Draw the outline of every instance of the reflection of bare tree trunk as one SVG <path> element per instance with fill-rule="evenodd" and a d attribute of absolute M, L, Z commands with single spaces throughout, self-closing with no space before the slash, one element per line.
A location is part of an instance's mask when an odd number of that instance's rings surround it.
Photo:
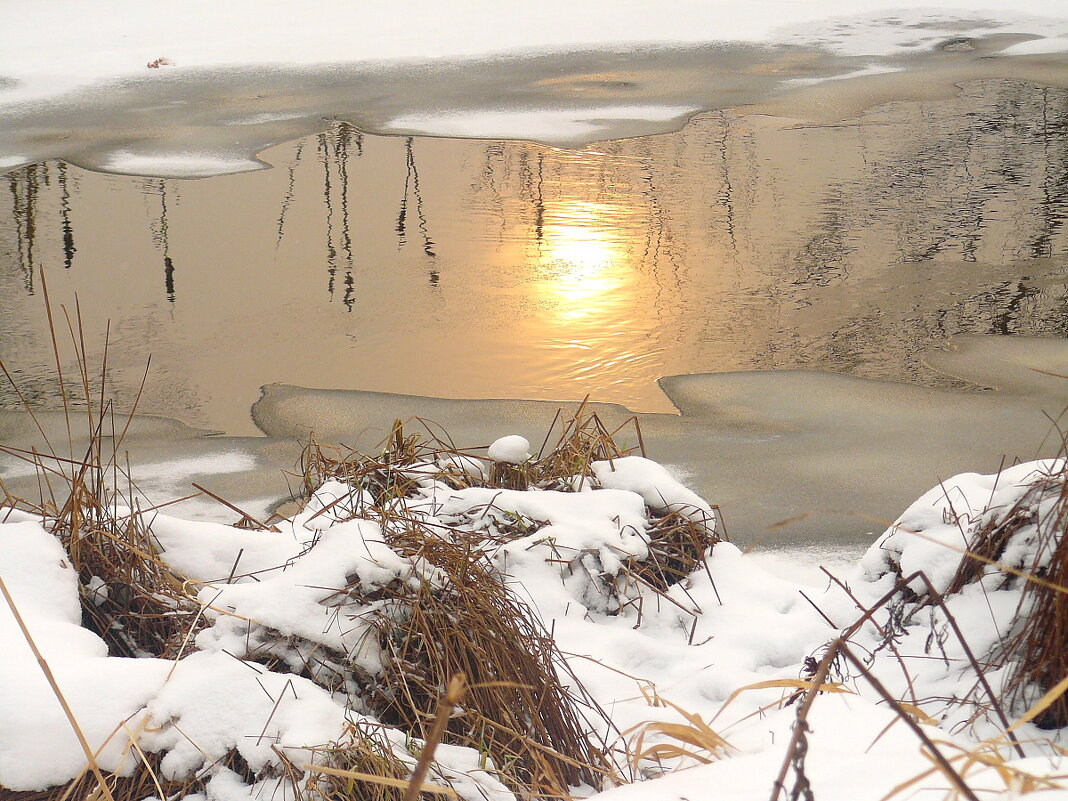
<path fill-rule="evenodd" d="M 302 158 L 303 150 L 306 140 L 301 139 L 298 143 L 294 160 L 288 167 L 288 179 L 287 190 L 282 202 L 279 215 L 277 229 L 277 236 L 275 250 L 277 251 L 280 246 L 283 237 L 285 222 L 288 210 L 293 198 L 295 189 L 295 170 L 299 165 Z"/>
<path fill-rule="evenodd" d="M 34 269 L 37 204 L 39 188 L 38 165 L 30 165 L 20 170 L 14 171 L 9 176 L 9 184 L 16 230 L 16 241 L 24 287 L 29 294 L 34 294 Z"/>
<path fill-rule="evenodd" d="M 722 120 L 722 132 L 717 143 L 720 152 L 722 180 L 722 186 L 715 203 L 725 208 L 726 218 L 726 228 L 732 254 L 737 258 L 738 250 L 735 226 L 735 215 L 733 193 L 730 171 L 730 162 L 728 156 L 728 142 L 730 135 L 730 118 L 727 113 L 721 112 L 720 116 Z"/>
<path fill-rule="evenodd" d="M 174 277 L 175 273 L 174 263 L 169 253 L 169 220 L 167 196 L 167 181 L 160 179 L 155 189 L 160 199 L 160 214 L 158 219 L 154 238 L 157 246 L 162 252 L 164 269 L 164 286 L 167 299 L 170 303 L 174 303 L 176 298 Z"/>
<path fill-rule="evenodd" d="M 990 331 L 995 334 L 1008 335 L 1016 332 L 1017 328 L 1014 324 L 1018 316 L 1020 308 L 1025 300 L 1037 295 L 1039 291 L 1037 287 L 1029 286 L 1023 281 L 1018 281 L 1011 291 L 1007 293 L 1008 299 L 1002 306 L 1000 310 L 993 318 Z M 1012 284 L 1006 284 L 1004 289 L 1008 290 Z"/>
<path fill-rule="evenodd" d="M 409 164 L 405 177 L 403 193 L 400 203 L 395 229 L 398 236 L 398 249 L 403 248 L 406 244 L 408 201 L 410 191 L 411 169 Z M 407 140 L 407 147 L 410 148 L 411 136 Z"/>
<path fill-rule="evenodd" d="M 326 222 L 326 247 L 328 280 L 327 285 L 328 293 L 331 300 L 333 300 L 335 280 L 337 269 L 337 253 L 334 243 L 333 223 L 334 219 L 334 213 L 332 201 L 331 170 L 328 154 L 328 141 L 327 134 L 323 133 L 318 135 L 318 151 L 324 171 L 323 191 Z"/>
<path fill-rule="evenodd" d="M 419 174 L 414 154 L 413 137 L 407 137 L 405 141 L 406 161 L 406 171 L 404 190 L 399 209 L 396 228 L 398 236 L 398 248 L 403 248 L 407 242 L 407 218 L 409 197 L 414 198 L 419 229 L 422 241 L 422 249 L 425 255 L 431 262 L 428 279 L 432 286 L 438 286 L 440 275 L 434 263 L 436 259 L 435 244 L 430 236 L 421 193 Z"/>
<path fill-rule="evenodd" d="M 351 134 L 349 126 L 341 122 L 335 132 L 333 155 L 337 164 L 340 183 L 341 203 L 342 241 L 346 264 L 344 282 L 345 287 L 342 302 L 350 313 L 354 304 L 354 260 L 349 204 L 348 148 Z"/>
<path fill-rule="evenodd" d="M 545 205 L 544 201 L 543 184 L 543 168 L 544 154 L 539 152 L 538 157 L 535 210 L 535 235 L 540 254 L 540 249 L 543 242 L 544 232 Z"/>
<path fill-rule="evenodd" d="M 67 165 L 65 162 L 59 161 L 59 183 L 61 191 L 60 205 L 61 223 L 61 228 L 64 256 L 64 268 L 70 270 L 76 250 L 74 243 L 73 229 L 70 216 L 71 212 Z"/>
<path fill-rule="evenodd" d="M 1068 136 L 1068 103 L 1062 98 L 1060 113 L 1052 120 L 1048 88 L 1042 88 L 1041 134 L 1043 155 L 1043 174 L 1041 208 L 1042 227 L 1029 247 L 1033 258 L 1048 258 L 1052 256 L 1054 239 L 1062 228 L 1068 211 Z"/>

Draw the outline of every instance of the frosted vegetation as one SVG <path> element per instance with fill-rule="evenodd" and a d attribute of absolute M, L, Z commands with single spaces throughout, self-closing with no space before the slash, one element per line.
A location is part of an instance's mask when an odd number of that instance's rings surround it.
<path fill-rule="evenodd" d="M 10 498 L 0 516 L 0 575 L 6 592 L 0 618 L 0 783 L 12 798 L 366 799 L 451 796 L 469 801 L 526 798 L 693 799 L 714 786 L 723 798 L 879 799 L 886 797 L 1008 798 L 1060 786 L 1062 728 L 1067 722 L 1064 638 L 1068 477 L 1064 459 L 1019 464 L 994 476 L 961 474 L 926 493 L 875 541 L 859 563 L 798 564 L 795 557 L 747 554 L 724 539 L 718 511 L 641 453 L 640 428 L 608 430 L 597 415 L 581 407 L 574 418 L 557 419 L 538 451 L 522 436 L 504 437 L 487 448 L 460 449 L 430 423 L 398 422 L 380 451 L 367 455 L 310 444 L 301 461 L 302 502 L 291 518 L 241 519 L 234 525 L 191 521 L 126 504 L 109 450 L 97 441 L 84 463 L 30 456 L 53 490 L 36 505 Z M 1068 798 L 1063 789 L 1040 797 Z"/>

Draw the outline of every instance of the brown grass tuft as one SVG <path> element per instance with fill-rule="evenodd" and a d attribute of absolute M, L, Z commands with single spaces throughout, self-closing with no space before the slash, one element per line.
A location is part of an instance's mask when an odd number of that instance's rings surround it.
<path fill-rule="evenodd" d="M 72 384 L 65 380 L 54 326 L 52 332 L 58 382 L 66 413 L 67 449 L 62 453 L 53 447 L 29 404 L 24 404 L 47 446 L 45 452 L 0 447 L 5 453 L 30 463 L 37 473 L 40 490 L 37 500 L 15 498 L 8 492 L 0 505 L 23 508 L 40 516 L 65 547 L 80 578 L 80 596 L 84 624 L 106 641 L 111 655 L 175 657 L 198 619 L 199 606 L 188 597 L 181 578 L 158 558 L 158 551 L 137 509 L 138 490 L 121 456 L 123 441 L 138 404 L 140 393 L 128 414 L 117 414 L 112 400 L 106 397 L 107 339 L 99 379 L 91 378 L 79 310 L 73 321 L 64 308 L 77 367 L 76 381 Z M 9 369 L 0 360 L 0 370 L 23 399 Z M 79 454 L 74 451 L 76 439 L 86 442 Z"/>
<path fill-rule="evenodd" d="M 1042 581 L 1028 581 L 1025 585 L 1020 607 L 1027 612 L 1022 627 L 1005 646 L 1001 655 L 1001 663 L 1011 665 L 1005 693 L 1007 700 L 1017 708 L 1030 706 L 1037 698 L 1060 684 L 1068 675 L 1068 465 L 1057 476 L 1043 477 L 1033 486 L 1041 489 L 1041 497 L 1055 499 L 1042 518 L 1035 520 L 1036 529 L 1042 540 L 1036 550 L 1034 564 L 1028 566 L 1028 572 Z M 1033 720 L 1043 730 L 1068 727 L 1068 698 L 1062 693 Z"/>
<path fill-rule="evenodd" d="M 1050 498 L 1060 495 L 1062 505 L 1068 476 L 1068 467 L 1057 472 L 1036 475 L 1016 502 L 1003 513 L 989 514 L 986 520 L 972 535 L 968 544 L 968 553 L 963 556 L 956 573 L 945 594 L 952 595 L 991 572 L 1002 571 L 1002 583 L 994 589 L 1006 588 L 1017 579 L 1018 574 L 1010 571 L 1029 572 L 1039 569 L 1039 565 L 1022 562 L 1010 563 L 1005 561 L 1007 545 L 1014 540 L 1039 536 L 1046 539 L 1057 537 L 1057 522 L 1050 523 L 1044 509 Z M 1039 552 L 1048 551 L 1048 544 L 1037 548 Z M 1060 534 L 1065 530 L 1061 524 Z"/>
<path fill-rule="evenodd" d="M 317 764 L 327 770 L 312 773 L 307 785 L 307 797 L 329 801 L 404 801 L 407 791 L 404 787 L 411 777 L 412 766 L 397 755 L 383 733 L 370 724 L 349 724 L 345 735 L 339 742 L 317 750 Z M 418 797 L 423 801 L 441 797 L 428 793 L 420 793 Z"/>
<path fill-rule="evenodd" d="M 608 461 L 630 455 L 636 450 L 645 455 L 644 443 L 637 417 L 632 417 L 614 429 L 609 429 L 596 412 L 589 411 L 588 399 L 583 401 L 573 413 L 568 414 L 558 411 L 546 435 L 541 451 L 527 467 L 528 485 L 542 489 L 573 490 L 569 480 L 575 476 L 593 477 L 592 462 L 597 461 Z M 637 446 L 622 446 L 618 441 L 629 426 L 633 428 Z M 546 452 L 548 445 L 555 433 L 555 444 Z"/>
<path fill-rule="evenodd" d="M 628 566 L 629 571 L 656 589 L 663 591 L 687 578 L 704 563 L 704 556 L 715 544 L 726 539 L 702 521 L 694 519 L 682 511 L 674 510 L 654 516 L 653 524 L 649 530 L 649 555 L 644 561 L 633 560 Z M 713 523 L 718 524 L 718 518 Z"/>
<path fill-rule="evenodd" d="M 574 676 L 566 688 L 559 677 L 570 673 L 550 636 L 507 590 L 500 576 L 464 545 L 412 534 L 407 542 L 391 542 L 401 554 L 423 558 L 443 572 L 444 581 L 422 581 L 413 589 L 409 584 L 391 589 L 392 598 L 377 612 L 376 625 L 383 658 L 383 671 L 372 679 L 369 702 L 382 721 L 425 739 L 439 698 L 451 676 L 463 672 L 469 681 L 462 712 L 450 720 L 443 741 L 473 748 L 484 754 L 512 787 L 554 797 L 569 797 L 568 787 L 585 783 L 598 786 L 605 776 L 616 775 L 605 755 L 605 746 L 592 742 L 583 710 L 606 720 L 602 711 L 583 692 Z"/>

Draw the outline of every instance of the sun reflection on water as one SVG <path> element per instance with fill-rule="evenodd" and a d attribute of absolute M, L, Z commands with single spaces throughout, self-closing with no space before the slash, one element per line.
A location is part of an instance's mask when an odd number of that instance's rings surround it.
<path fill-rule="evenodd" d="M 535 264 L 537 293 L 552 306 L 553 317 L 561 324 L 589 323 L 603 318 L 624 301 L 634 278 L 624 233 L 612 223 L 622 211 L 606 204 L 569 200 L 562 200 L 546 209 L 544 225 Z"/>

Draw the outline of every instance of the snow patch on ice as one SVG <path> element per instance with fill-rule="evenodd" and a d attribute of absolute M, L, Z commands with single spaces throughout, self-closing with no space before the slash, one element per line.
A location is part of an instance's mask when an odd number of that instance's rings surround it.
<path fill-rule="evenodd" d="M 265 165 L 261 162 L 251 159 L 192 152 L 180 153 L 139 154 L 126 151 L 120 151 L 110 156 L 104 166 L 108 171 L 121 174 L 146 175 L 161 177 L 188 178 L 206 177 L 219 174 L 229 174 L 263 169 Z"/>
<path fill-rule="evenodd" d="M 1000 52 L 1004 55 L 1014 56 L 1021 55 L 1039 55 L 1068 52 L 1068 34 L 1059 36 L 1050 36 L 1019 43 L 1006 48 Z"/>
<path fill-rule="evenodd" d="M 405 131 L 432 135 L 470 138 L 551 140 L 556 141 L 588 138 L 610 129 L 612 124 L 621 121 L 664 121 L 681 118 L 699 110 L 695 107 L 649 105 L 645 106 L 616 106 L 582 109 L 554 109 L 520 108 L 504 110 L 485 110 L 431 114 L 411 114 L 395 117 L 384 127 L 384 131 Z"/>

